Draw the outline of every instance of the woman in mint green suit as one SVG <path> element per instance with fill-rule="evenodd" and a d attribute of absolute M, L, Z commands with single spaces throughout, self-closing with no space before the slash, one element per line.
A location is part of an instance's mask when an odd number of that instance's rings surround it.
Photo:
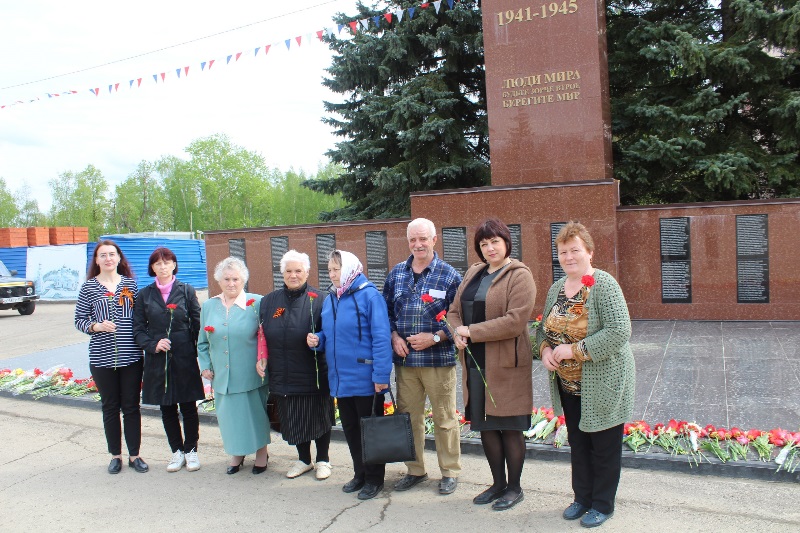
<path fill-rule="evenodd" d="M 270 438 L 266 407 L 268 392 L 268 381 L 260 377 L 255 370 L 258 351 L 259 308 L 261 296 L 244 293 L 244 287 L 249 275 L 248 269 L 241 260 L 229 256 L 216 266 L 214 276 L 223 291 L 219 295 L 209 299 L 202 305 L 198 351 L 201 372 L 204 378 L 211 380 L 214 393 L 218 423 L 225 451 L 233 457 L 226 473 L 233 474 L 238 472 L 247 454 L 256 453 L 253 474 L 266 472 L 268 456 L 267 448 Z"/>

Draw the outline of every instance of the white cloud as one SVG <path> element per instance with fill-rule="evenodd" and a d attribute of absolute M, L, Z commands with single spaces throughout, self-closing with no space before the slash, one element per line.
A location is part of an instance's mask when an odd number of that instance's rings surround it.
<path fill-rule="evenodd" d="M 331 56 L 326 44 L 305 42 L 306 34 L 332 25 L 331 18 L 337 11 L 354 12 L 354 0 L 294 0 L 290 2 L 258 2 L 231 0 L 224 2 L 143 0 L 133 4 L 101 2 L 54 3 L 38 0 L 0 6 L 0 60 L 0 105 L 39 97 L 39 101 L 0 109 L 0 174 L 14 191 L 26 181 L 43 209 L 50 208 L 48 182 L 66 170 L 79 171 L 91 163 L 102 171 L 112 188 L 130 174 L 141 159 L 154 160 L 165 154 L 184 156 L 183 150 L 194 138 L 224 132 L 237 144 L 262 153 L 269 166 L 286 170 L 290 167 L 313 172 L 336 141 L 329 127 L 320 121 L 324 114 L 322 101 L 341 99 L 320 85 Z M 115 61 L 269 18 L 273 20 L 149 55 L 66 76 L 12 88 L 2 88 Z M 46 93 L 62 92 L 68 89 L 78 90 L 78 94 L 47 99 Z M 128 80 L 142 77 L 141 88 L 128 89 Z M 211 70 L 201 71 L 200 61 L 216 59 Z M 240 59 L 225 65 L 225 55 L 242 52 Z M 175 69 L 190 66 L 188 76 L 176 77 Z M 120 83 L 118 90 L 109 95 L 108 84 Z M 303 44 L 298 48 L 293 38 L 303 34 Z M 292 37 L 291 52 L 281 41 Z M 288 16 L 279 15 L 307 8 L 311 9 Z M 166 72 L 166 83 L 161 83 L 160 72 Z M 97 86 L 99 97 L 88 92 Z M 273 45 L 267 55 L 262 46 Z M 158 84 L 151 76 L 159 73 Z M 254 47 L 262 47 L 255 57 Z"/>

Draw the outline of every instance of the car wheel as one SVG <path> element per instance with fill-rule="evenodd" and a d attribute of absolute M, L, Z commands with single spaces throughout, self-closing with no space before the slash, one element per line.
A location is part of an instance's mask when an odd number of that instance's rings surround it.
<path fill-rule="evenodd" d="M 35 302 L 28 302 L 18 308 L 18 312 L 22 315 L 32 315 L 35 309 Z"/>

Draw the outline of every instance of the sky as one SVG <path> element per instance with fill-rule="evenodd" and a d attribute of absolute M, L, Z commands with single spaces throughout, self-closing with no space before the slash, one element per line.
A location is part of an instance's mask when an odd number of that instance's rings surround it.
<path fill-rule="evenodd" d="M 330 127 L 322 123 L 324 101 L 341 101 L 342 96 L 330 92 L 320 84 L 331 61 L 331 51 L 316 39 L 315 31 L 334 26 L 331 18 L 338 12 L 355 13 L 355 0 L 228 1 L 142 0 L 132 3 L 87 1 L 71 2 L 28 0 L 24 2 L 0 1 L 0 105 L 8 106 L 0 110 L 0 175 L 13 193 L 27 186 L 43 212 L 51 206 L 48 181 L 67 171 L 78 172 L 93 164 L 105 175 L 111 189 L 132 173 L 141 160 L 155 161 L 165 154 L 188 158 L 183 150 L 192 140 L 218 133 L 227 134 L 234 143 L 261 154 L 270 168 L 304 170 L 311 173 L 328 161 L 324 154 L 338 141 Z M 129 80 L 142 78 L 141 87 L 129 89 Z M 212 69 L 201 70 L 201 62 L 215 59 Z M 109 95 L 108 86 L 118 83 L 120 87 Z M 284 39 L 293 39 L 288 51 Z M 67 90 L 77 90 L 77 94 L 63 95 Z M 89 89 L 100 88 L 97 97 Z M 235 55 L 226 66 L 226 56 Z M 48 99 L 47 93 L 62 95 Z M 180 80 L 175 73 L 182 68 Z M 24 104 L 10 105 L 20 99 Z"/>

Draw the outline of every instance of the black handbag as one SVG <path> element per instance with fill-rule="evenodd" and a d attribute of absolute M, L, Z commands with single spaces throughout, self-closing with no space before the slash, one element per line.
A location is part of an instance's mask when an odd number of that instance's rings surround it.
<path fill-rule="evenodd" d="M 375 412 L 377 392 L 373 398 L 372 416 L 362 417 L 360 421 L 361 431 L 362 457 L 364 464 L 382 464 L 415 460 L 416 456 L 410 418 L 409 413 L 397 413 L 395 398 L 390 388 L 389 391 L 395 411 L 393 415 L 378 417 Z"/>

